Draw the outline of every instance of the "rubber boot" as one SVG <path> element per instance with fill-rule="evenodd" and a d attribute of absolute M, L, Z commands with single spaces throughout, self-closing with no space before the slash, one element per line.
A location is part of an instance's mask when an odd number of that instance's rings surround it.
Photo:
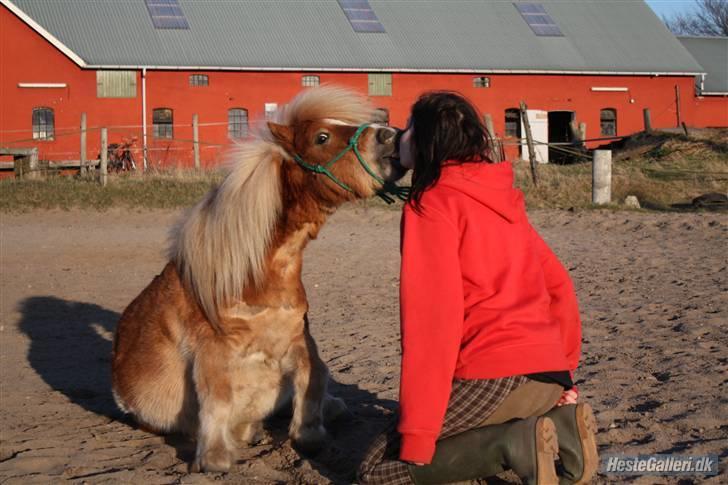
<path fill-rule="evenodd" d="M 563 469 L 560 485 L 585 484 L 594 476 L 599 464 L 595 435 L 597 430 L 597 426 L 591 406 L 585 403 L 581 403 L 574 405 L 564 405 L 553 409 L 544 415 L 552 420 L 556 427 L 558 438 L 558 452 Z"/>
<path fill-rule="evenodd" d="M 435 454 L 431 464 L 422 466 L 409 465 L 410 476 L 416 485 L 442 484 L 489 477 L 511 468 L 526 484 L 537 485 L 554 485 L 559 482 L 555 469 L 555 462 L 558 446 L 555 426 L 548 417 L 532 417 L 501 424 L 475 429 L 438 441 Z"/>

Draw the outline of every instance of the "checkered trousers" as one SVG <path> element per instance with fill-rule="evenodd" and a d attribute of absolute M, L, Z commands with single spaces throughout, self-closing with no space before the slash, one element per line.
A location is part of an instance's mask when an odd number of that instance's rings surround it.
<path fill-rule="evenodd" d="M 508 394 L 528 380 L 523 375 L 496 379 L 470 380 L 457 379 L 453 381 L 451 393 L 439 440 L 480 426 L 503 402 Z M 400 436 L 396 429 L 398 420 L 395 415 L 382 433 L 376 437 L 370 446 L 359 469 L 359 483 L 363 485 L 405 485 L 412 484 L 407 464 L 399 460 Z"/>

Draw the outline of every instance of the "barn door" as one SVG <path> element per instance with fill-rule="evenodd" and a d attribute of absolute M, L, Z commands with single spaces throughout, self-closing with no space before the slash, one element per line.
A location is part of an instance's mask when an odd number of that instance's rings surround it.
<path fill-rule="evenodd" d="M 534 144 L 536 159 L 539 163 L 549 163 L 548 146 L 549 137 L 548 126 L 548 112 L 541 110 L 533 110 L 529 109 L 527 112 Z M 530 162 L 528 147 L 525 137 L 526 131 L 521 120 L 521 131 L 522 135 L 521 152 L 521 158 Z"/>
<path fill-rule="evenodd" d="M 548 113 L 548 141 L 551 143 L 572 143 L 571 123 L 574 118 L 574 112 L 570 111 L 552 111 Z M 573 157 L 556 146 L 549 147 L 549 159 L 550 163 L 568 163 Z"/>

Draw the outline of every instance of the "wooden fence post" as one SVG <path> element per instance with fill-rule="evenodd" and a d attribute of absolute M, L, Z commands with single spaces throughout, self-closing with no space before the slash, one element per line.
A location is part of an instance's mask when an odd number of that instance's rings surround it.
<path fill-rule="evenodd" d="M 650 110 L 649 108 L 644 108 L 643 112 L 644 126 L 644 131 L 647 133 L 651 133 L 652 131 L 651 119 Z"/>
<path fill-rule="evenodd" d="M 527 113 L 527 105 L 522 100 L 520 103 L 520 108 L 521 116 L 526 134 L 530 163 L 532 178 L 534 185 L 538 186 L 537 164 L 531 129 Z"/>
<path fill-rule="evenodd" d="M 611 203 L 611 170 L 612 154 L 611 150 L 594 150 L 593 162 L 592 179 L 593 183 L 592 190 L 592 203 L 600 205 Z"/>
<path fill-rule="evenodd" d="M 14 156 L 14 174 L 16 179 L 22 180 L 25 178 L 27 167 L 26 161 L 28 157 L 22 156 Z"/>
<path fill-rule="evenodd" d="M 86 153 L 87 143 L 87 116 L 85 112 L 81 113 L 80 134 L 80 159 L 79 170 L 81 175 L 87 175 L 89 172 L 87 165 Z"/>
<path fill-rule="evenodd" d="M 580 136 L 582 141 L 587 139 L 587 126 L 586 122 L 580 122 L 579 124 L 579 128 Z"/>
<path fill-rule="evenodd" d="M 105 128 L 101 128 L 101 142 L 100 165 L 100 182 L 103 188 L 107 185 L 107 174 L 108 152 L 108 141 L 107 128 L 103 127 Z"/>
<path fill-rule="evenodd" d="M 680 92 L 679 85 L 676 84 L 675 87 L 676 105 L 677 127 L 681 127 L 682 122 L 681 121 L 681 113 Z"/>
<path fill-rule="evenodd" d="M 493 161 L 498 162 L 502 161 L 501 150 L 500 143 L 497 138 L 494 130 L 492 116 L 488 113 L 484 114 L 484 119 L 485 125 L 492 142 L 491 152 L 493 157 Z"/>
<path fill-rule="evenodd" d="M 192 120 L 193 128 L 193 140 L 194 162 L 194 166 L 196 170 L 200 170 L 200 160 L 199 137 L 199 130 L 198 115 L 193 113 L 193 122 Z"/>

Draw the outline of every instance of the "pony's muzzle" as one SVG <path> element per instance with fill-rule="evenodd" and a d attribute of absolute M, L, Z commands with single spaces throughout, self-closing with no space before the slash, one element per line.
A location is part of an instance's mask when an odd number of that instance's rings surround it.
<path fill-rule="evenodd" d="M 381 144 L 394 144 L 394 142 L 397 138 L 397 132 L 394 128 L 386 127 L 378 127 L 377 130 L 376 137 L 377 141 Z"/>
<path fill-rule="evenodd" d="M 381 144 L 383 154 L 383 158 L 386 162 L 385 174 L 384 178 L 391 182 L 398 180 L 403 177 L 408 170 L 401 165 L 399 151 L 401 138 L 404 131 L 394 127 L 380 127 L 376 134 L 377 141 Z"/>

